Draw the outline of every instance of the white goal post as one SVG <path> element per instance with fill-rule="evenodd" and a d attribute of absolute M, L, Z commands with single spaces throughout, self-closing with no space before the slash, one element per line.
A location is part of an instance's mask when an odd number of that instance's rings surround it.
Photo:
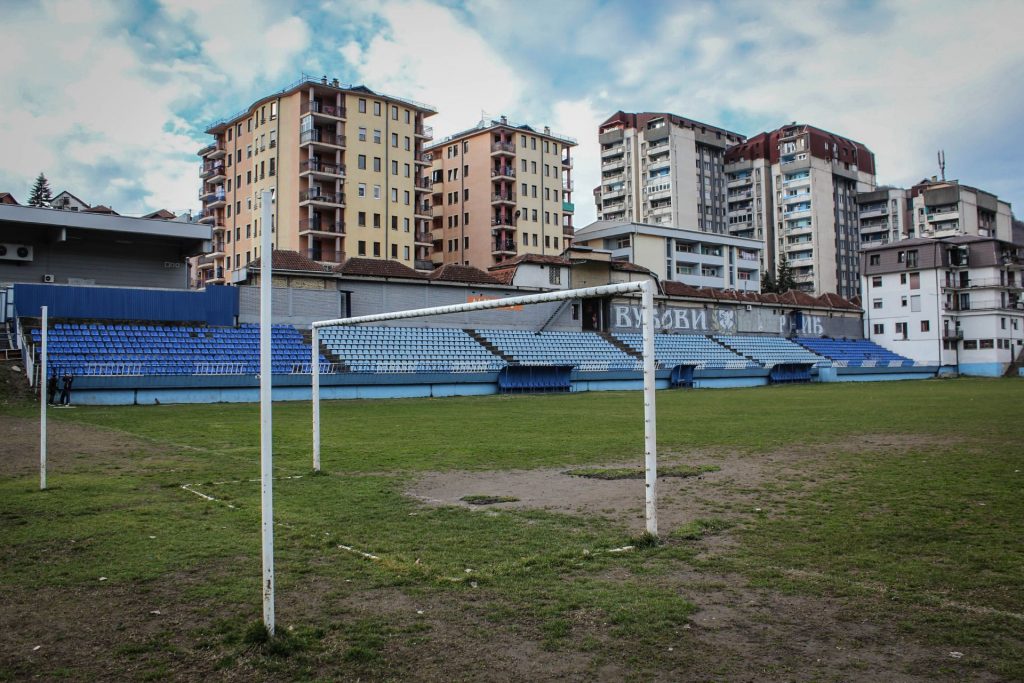
<path fill-rule="evenodd" d="M 643 373 L 646 527 L 650 534 L 657 536 L 656 488 L 657 472 L 656 432 L 654 325 L 654 282 L 648 281 L 622 283 L 571 290 L 556 291 L 539 294 L 377 314 L 312 322 L 311 367 L 312 399 L 312 449 L 314 471 L 320 471 L 321 461 L 320 432 L 320 355 L 319 330 L 323 328 L 363 324 L 501 308 L 516 306 L 639 292 L 642 296 L 642 341 Z"/>

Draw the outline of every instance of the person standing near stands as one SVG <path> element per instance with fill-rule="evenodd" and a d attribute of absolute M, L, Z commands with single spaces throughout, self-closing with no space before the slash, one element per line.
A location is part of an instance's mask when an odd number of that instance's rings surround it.
<path fill-rule="evenodd" d="M 57 398 L 58 384 L 58 380 L 55 374 L 54 374 L 49 377 L 49 380 L 47 386 L 47 403 L 51 405 L 54 404 Z"/>
<path fill-rule="evenodd" d="M 65 373 L 62 379 L 62 389 L 60 397 L 60 403 L 62 406 L 66 406 L 70 405 L 73 380 L 73 376 L 69 373 Z"/>

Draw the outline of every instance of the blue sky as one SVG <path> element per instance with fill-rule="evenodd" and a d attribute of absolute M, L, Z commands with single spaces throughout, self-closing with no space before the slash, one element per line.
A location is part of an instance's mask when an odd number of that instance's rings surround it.
<path fill-rule="evenodd" d="M 798 120 L 862 141 L 876 153 L 879 182 L 906 185 L 937 172 L 935 150 L 946 149 L 947 176 L 990 190 L 1017 206 L 1024 206 L 1024 187 L 1018 155 L 1024 141 L 1024 42 L 1018 38 L 1024 17 L 1023 2 L 615 2 L 512 0 L 468 2 L 393 0 L 290 2 L 279 0 L 45 0 L 41 2 L 5 0 L 5 22 L 0 28 L 0 188 L 24 200 L 35 174 L 44 170 L 55 190 L 68 189 L 87 202 L 108 204 L 125 214 L 197 208 L 197 157 L 207 125 L 298 79 L 301 74 L 324 75 L 435 105 L 441 112 L 430 121 L 439 137 L 501 114 L 578 138 L 576 181 L 577 226 L 587 224 L 595 215 L 589 191 L 598 181 L 597 125 L 618 109 L 668 111 L 750 135 Z"/>

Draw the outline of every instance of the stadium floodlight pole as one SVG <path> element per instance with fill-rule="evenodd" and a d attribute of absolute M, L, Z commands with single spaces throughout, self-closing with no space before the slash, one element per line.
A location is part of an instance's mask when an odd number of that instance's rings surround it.
<path fill-rule="evenodd" d="M 47 429 L 48 379 L 47 375 L 48 367 L 48 306 L 41 306 L 41 342 L 39 391 L 40 399 L 40 489 L 44 491 L 47 487 Z"/>
<path fill-rule="evenodd" d="M 642 296 L 642 337 L 643 359 L 645 463 L 646 517 L 646 527 L 649 534 L 657 537 L 657 495 L 656 414 L 655 394 L 656 376 L 654 336 L 655 332 L 653 294 L 653 281 L 643 281 Z"/>
<path fill-rule="evenodd" d="M 260 458 L 261 470 L 262 584 L 263 619 L 265 627 L 270 635 L 274 635 L 275 627 L 274 598 L 273 500 L 272 417 L 272 269 L 273 193 L 264 190 L 261 197 L 261 225 L 262 229 L 260 275 L 260 406 L 261 432 Z"/>
<path fill-rule="evenodd" d="M 656 444 L 654 328 L 653 281 L 643 281 L 612 284 L 572 290 L 562 290 L 530 295 L 434 307 L 312 322 L 314 343 L 318 340 L 317 329 L 326 327 L 343 326 L 503 308 L 507 307 L 639 292 L 642 296 L 644 340 L 643 349 L 645 420 L 645 461 L 647 530 L 657 536 L 656 507 L 657 452 Z M 314 362 L 311 372 L 313 411 L 313 428 L 314 468 L 318 468 L 320 460 L 319 445 L 319 362 Z"/>

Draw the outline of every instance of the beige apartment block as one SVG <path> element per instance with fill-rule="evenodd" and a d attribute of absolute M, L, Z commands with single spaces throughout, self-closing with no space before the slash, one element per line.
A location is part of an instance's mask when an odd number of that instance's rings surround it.
<path fill-rule="evenodd" d="M 849 299 L 859 293 L 859 269 L 860 229 L 857 196 L 875 189 L 875 163 L 873 153 L 862 144 L 808 125 L 794 123 L 771 132 L 762 133 L 730 148 L 725 156 L 729 233 L 737 236 L 764 239 L 766 244 L 764 268 L 776 271 L 783 254 L 791 265 L 798 289 L 815 294 L 834 293 Z"/>
<path fill-rule="evenodd" d="M 553 133 L 546 127 L 539 131 L 527 125 L 510 123 L 505 116 L 497 120 L 482 121 L 475 127 L 448 137 L 427 147 L 426 154 L 431 163 L 426 181 L 430 188 L 430 198 L 421 209 L 432 216 L 432 261 L 435 266 L 451 263 L 469 265 L 484 269 L 523 254 L 559 255 L 570 244 L 573 233 L 572 172 L 574 139 Z"/>
<path fill-rule="evenodd" d="M 724 155 L 727 148 L 744 141 L 743 135 L 667 113 L 627 113 L 619 111 L 599 126 L 599 141 L 601 148 L 601 185 L 594 190 L 598 220 L 623 221 L 670 226 L 721 234 L 727 233 Z"/>
<path fill-rule="evenodd" d="M 340 263 L 347 255 L 397 260 L 409 266 L 429 267 L 429 217 L 416 212 L 429 190 L 420 179 L 424 167 L 423 144 L 433 136 L 424 119 L 436 112 L 429 106 L 374 92 L 362 86 L 342 86 L 325 78 L 318 80 L 304 79 L 282 91 L 259 100 L 243 112 L 214 124 L 207 131 L 215 140 L 201 150 L 201 221 L 214 227 L 214 249 L 198 262 L 200 284 L 230 283 L 244 279 L 246 265 L 259 257 L 259 240 L 262 232 L 260 198 L 264 190 L 274 190 L 274 248 L 293 250 L 328 266 Z"/>

